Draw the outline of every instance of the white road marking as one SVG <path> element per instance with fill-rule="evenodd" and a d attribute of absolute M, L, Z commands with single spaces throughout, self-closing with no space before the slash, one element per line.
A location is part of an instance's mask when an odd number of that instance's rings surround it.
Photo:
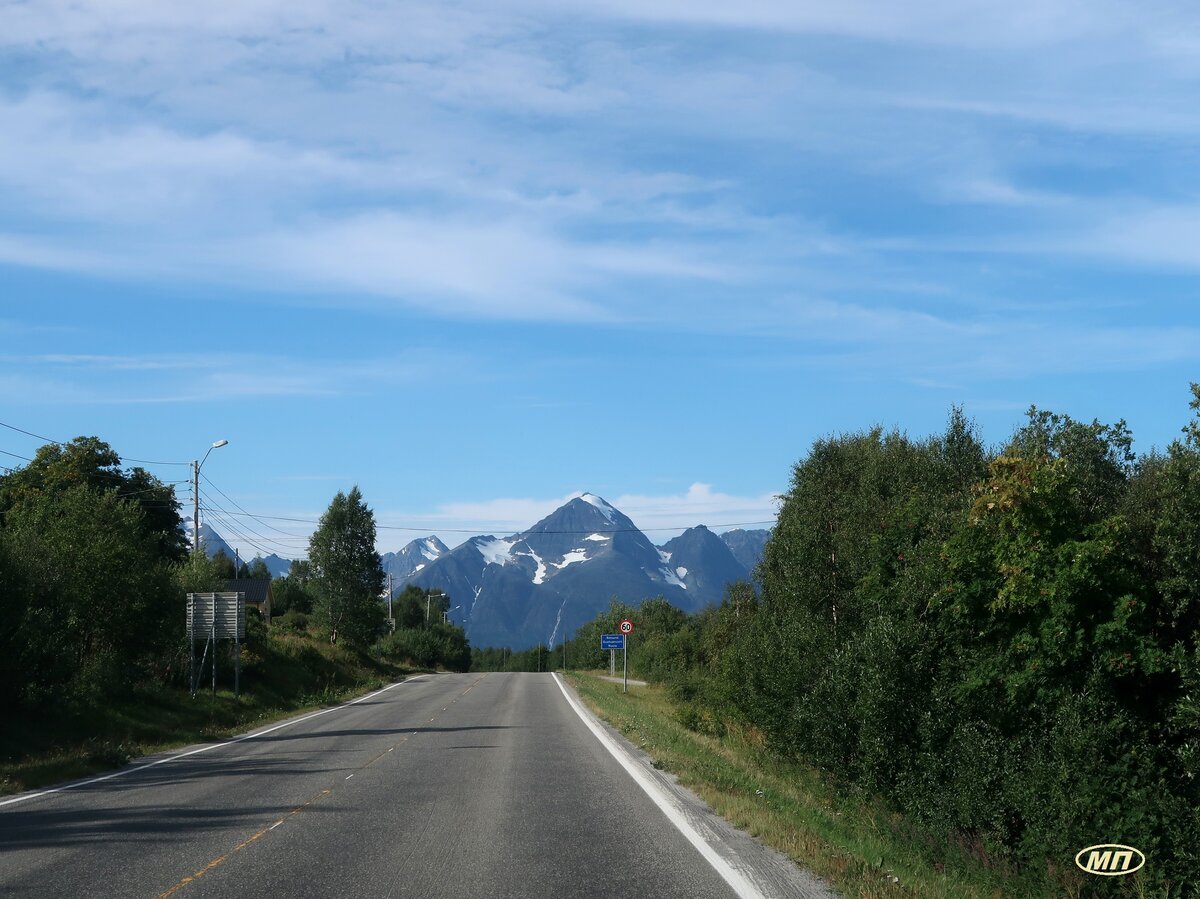
<path fill-rule="evenodd" d="M 131 768 L 121 770 L 102 776 L 31 793 L 0 801 L 0 807 L 11 805 L 110 780 L 170 762 L 175 761 L 263 736 L 274 732 L 359 703 L 379 695 L 397 686 L 415 682 L 429 675 L 421 675 L 414 678 L 391 684 L 379 690 L 354 700 L 258 731 L 243 735 L 221 743 L 212 744 Z"/>
<path fill-rule="evenodd" d="M 579 704 L 566 688 L 560 676 L 556 673 L 552 676 L 571 707 L 602 744 L 683 836 L 688 840 L 741 899 L 767 899 L 756 887 L 717 853 L 685 817 L 677 802 L 646 774 L 639 764 L 596 723 L 591 714 Z"/>

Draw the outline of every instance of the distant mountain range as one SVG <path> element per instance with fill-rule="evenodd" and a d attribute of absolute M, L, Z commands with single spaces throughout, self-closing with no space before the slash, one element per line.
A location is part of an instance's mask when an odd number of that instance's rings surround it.
<path fill-rule="evenodd" d="M 200 529 L 200 539 L 206 553 L 211 558 L 222 552 L 230 559 L 246 564 L 254 560 L 240 557 L 230 545 L 213 529 L 208 525 L 204 523 L 202 518 Z M 290 569 L 291 561 L 273 553 L 264 557 L 260 555 L 255 558 L 262 558 L 273 578 L 286 575 Z M 190 540 L 192 533 L 192 520 L 189 516 L 183 519 L 185 531 Z"/>
<path fill-rule="evenodd" d="M 684 611 L 693 612 L 720 601 L 728 583 L 749 579 L 769 535 L 769 531 L 735 531 L 729 541 L 702 526 L 694 527 L 658 548 L 626 516 L 600 497 L 587 493 L 573 499 L 524 532 L 507 537 L 477 536 L 450 551 L 434 537 L 417 539 L 399 552 L 385 555 L 385 568 L 392 573 L 394 591 L 408 584 L 444 590 L 451 598 L 451 619 L 464 626 L 472 645 L 524 648 L 544 642 L 553 647 L 606 608 L 613 597 L 634 605 L 659 594 Z"/>
<path fill-rule="evenodd" d="M 506 646 L 519 650 L 543 643 L 555 646 L 597 615 L 615 598 L 632 605 L 658 595 L 689 613 L 721 601 L 728 583 L 750 579 L 771 532 L 764 530 L 732 530 L 718 536 L 702 525 L 693 527 L 658 548 L 625 515 L 597 495 L 586 493 L 574 498 L 522 533 L 500 538 L 490 535 L 473 537 L 452 550 L 434 535 L 415 539 L 399 551 L 380 556 L 394 593 L 411 584 L 424 588 L 439 588 L 451 597 L 451 619 L 464 627 L 473 646 Z M 218 533 L 202 523 L 201 538 L 209 556 L 222 548 L 231 559 L 235 553 Z M 273 576 L 286 575 L 291 562 L 272 554 L 264 559 Z"/>

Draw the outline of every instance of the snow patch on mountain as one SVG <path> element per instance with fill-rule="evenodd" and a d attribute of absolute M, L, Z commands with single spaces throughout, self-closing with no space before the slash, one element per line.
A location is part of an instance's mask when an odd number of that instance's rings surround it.
<path fill-rule="evenodd" d="M 665 565 L 669 563 L 671 558 L 672 553 L 661 550 L 663 549 L 658 549 L 658 554 L 663 564 Z"/>
<path fill-rule="evenodd" d="M 581 548 L 577 548 L 564 555 L 563 560 L 559 563 L 554 563 L 556 568 L 563 569 L 574 563 L 579 562 L 587 561 L 588 557 L 585 549 Z"/>
<path fill-rule="evenodd" d="M 413 570 L 414 574 L 420 571 L 426 567 L 424 563 L 423 563 L 416 566 Z"/>
<path fill-rule="evenodd" d="M 535 561 L 537 568 L 532 583 L 538 585 L 543 584 L 548 570 L 546 565 L 541 557 L 531 549 L 528 553 L 518 553 L 518 555 L 525 555 L 531 558 Z"/>
<path fill-rule="evenodd" d="M 589 493 L 583 493 L 579 498 L 599 510 L 610 523 L 615 523 L 614 514 L 616 510 L 601 498 Z"/>
<path fill-rule="evenodd" d="M 611 540 L 611 536 L 598 534 L 592 534 L 587 536 L 584 540 L 602 542 Z"/>
<path fill-rule="evenodd" d="M 487 564 L 505 565 L 512 560 L 512 549 L 516 541 L 508 541 L 496 538 L 479 541 L 476 546 Z"/>
<path fill-rule="evenodd" d="M 675 569 L 676 575 L 680 578 L 685 578 L 689 570 L 685 567 L 680 566 Z"/>

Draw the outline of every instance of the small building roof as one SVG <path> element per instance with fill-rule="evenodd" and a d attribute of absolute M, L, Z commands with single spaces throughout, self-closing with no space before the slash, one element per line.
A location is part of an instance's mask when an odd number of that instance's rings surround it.
<path fill-rule="evenodd" d="M 245 593 L 246 603 L 257 605 L 270 602 L 272 598 L 271 581 L 267 579 L 258 579 L 241 578 L 226 581 L 225 591 Z"/>

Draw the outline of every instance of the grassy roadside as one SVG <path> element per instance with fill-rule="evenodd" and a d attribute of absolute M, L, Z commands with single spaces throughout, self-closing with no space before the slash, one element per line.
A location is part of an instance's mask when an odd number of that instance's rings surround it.
<path fill-rule="evenodd" d="M 0 796 L 115 769 L 135 758 L 169 749 L 231 736 L 305 711 L 342 702 L 408 676 L 413 670 L 367 657 L 325 642 L 296 635 L 274 636 L 243 655 L 242 697 L 235 700 L 231 687 L 232 667 L 223 659 L 216 694 L 202 688 L 194 700 L 180 687 L 145 687 L 121 699 L 73 703 L 53 708 L 53 713 L 0 720 Z"/>
<path fill-rule="evenodd" d="M 825 879 L 846 897 L 931 897 L 935 899 L 1033 899 L 1087 895 L 1081 872 L 1059 871 L 1060 882 L 1050 885 L 1044 871 L 1027 875 L 990 864 L 978 847 L 951 845 L 931 839 L 869 798 L 840 791 L 813 769 L 776 758 L 764 749 L 761 736 L 753 731 L 726 729 L 711 721 L 698 720 L 673 701 L 662 686 L 637 687 L 622 695 L 621 686 L 578 672 L 569 679 L 590 708 L 653 758 L 655 766 L 673 773 L 726 819 Z M 1129 895 L 1137 896 L 1136 883 L 1128 884 Z"/>

